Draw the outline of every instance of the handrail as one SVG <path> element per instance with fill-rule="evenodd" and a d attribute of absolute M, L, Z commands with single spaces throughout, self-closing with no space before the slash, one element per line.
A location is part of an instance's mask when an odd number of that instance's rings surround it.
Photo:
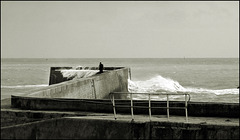
<path fill-rule="evenodd" d="M 190 100 L 190 95 L 189 93 L 179 92 L 172 92 L 168 93 L 164 92 L 145 93 L 140 93 L 124 92 L 113 92 L 109 94 L 109 97 L 113 97 L 111 98 L 110 98 L 113 104 L 113 109 L 115 121 L 117 119 L 116 114 L 116 107 L 114 95 L 117 94 L 130 94 L 130 96 L 131 106 L 128 106 L 118 105 L 118 107 L 131 107 L 131 111 L 132 121 L 134 120 L 133 108 L 135 107 L 136 108 L 149 108 L 149 119 L 151 122 L 151 108 L 163 108 L 167 109 L 167 117 L 169 122 L 169 110 L 170 108 L 175 109 L 185 109 L 186 122 L 188 122 L 188 118 L 187 105 Z M 167 107 L 151 107 L 151 95 L 166 95 L 167 97 Z M 148 96 L 148 102 L 149 106 L 148 107 L 134 106 L 133 105 L 133 100 L 132 95 L 134 94 L 147 94 Z M 183 107 L 170 107 L 169 104 L 169 95 L 184 95 L 185 97 L 185 106 Z M 187 96 L 189 97 L 187 101 Z"/>

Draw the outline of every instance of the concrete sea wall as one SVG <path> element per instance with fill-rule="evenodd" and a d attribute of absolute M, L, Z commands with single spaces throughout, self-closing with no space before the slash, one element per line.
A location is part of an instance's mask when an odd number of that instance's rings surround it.
<path fill-rule="evenodd" d="M 51 85 L 47 87 L 41 89 L 27 94 L 25 96 L 29 97 L 48 98 L 64 98 L 91 99 L 100 99 L 107 98 L 109 93 L 112 92 L 122 91 L 124 92 L 128 91 L 128 75 L 129 69 L 127 68 L 120 68 L 116 69 L 112 68 L 112 71 L 109 67 L 108 69 L 110 70 L 103 72 L 105 73 L 97 74 L 95 75 L 90 77 L 78 79 L 76 80 L 69 80 L 69 82 L 66 78 L 64 79 L 55 69 L 51 70 L 50 83 Z M 58 73 L 58 78 L 51 78 L 57 75 L 56 74 L 56 73 Z M 67 67 L 68 70 L 72 67 Z"/>
<path fill-rule="evenodd" d="M 1 128 L 1 138 L 4 139 L 69 139 L 239 139 L 239 126 L 231 126 L 211 125 L 187 123 L 165 122 L 151 122 L 147 121 L 138 122 L 134 122 L 123 120 L 114 120 L 83 117 L 65 117 L 67 118 L 54 119 L 35 122 L 14 126 L 10 126 Z"/>
<path fill-rule="evenodd" d="M 57 98 L 53 99 L 45 98 L 23 97 L 17 96 L 12 96 L 11 101 L 13 108 L 30 109 L 37 110 L 69 110 L 97 112 L 106 113 L 113 113 L 113 107 L 112 103 L 110 99 L 65 99 Z M 235 103 L 214 103 L 192 102 L 188 102 L 188 115 L 191 116 L 222 117 L 228 117 L 239 118 L 239 104 Z M 135 106 L 141 106 L 146 108 L 134 108 L 134 114 L 149 114 L 148 107 L 148 101 L 144 100 L 137 100 L 133 102 Z M 130 108 L 119 108 L 117 107 L 119 104 L 126 105 L 130 106 L 130 101 L 121 99 L 116 101 L 116 108 L 117 113 L 125 113 L 130 114 Z M 185 116 L 185 109 L 170 109 L 170 115 L 178 115 Z M 171 107 L 184 107 L 185 102 L 177 101 L 171 101 L 169 105 Z M 158 107 L 156 106 L 166 107 L 166 101 L 152 101 L 151 104 L 152 107 Z M 152 114 L 166 114 L 166 109 L 151 108 Z"/>

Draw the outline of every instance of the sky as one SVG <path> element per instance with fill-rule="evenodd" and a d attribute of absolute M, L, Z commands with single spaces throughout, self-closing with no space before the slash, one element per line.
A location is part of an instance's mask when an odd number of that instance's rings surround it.
<path fill-rule="evenodd" d="M 112 1 L 34 1 L 30 2 L 26 1 L 1 1 L 1 58 L 181 58 L 185 57 L 194 58 L 239 58 L 239 1 L 192 1 L 178 1 Z"/>

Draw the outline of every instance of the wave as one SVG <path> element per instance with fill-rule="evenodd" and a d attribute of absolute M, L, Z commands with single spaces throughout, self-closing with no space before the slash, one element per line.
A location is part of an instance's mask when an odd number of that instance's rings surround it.
<path fill-rule="evenodd" d="M 138 93 L 145 92 L 143 93 L 156 92 L 176 92 L 195 93 L 206 93 L 218 95 L 231 94 L 239 94 L 239 89 L 235 88 L 236 89 L 220 89 L 216 90 L 200 88 L 188 87 L 183 87 L 183 86 L 179 84 L 180 83 L 169 78 L 161 77 L 163 76 L 159 75 L 157 76 L 152 78 L 152 79 L 144 81 L 130 81 L 132 80 L 128 79 L 128 88 L 129 92 L 134 92 Z"/>
<path fill-rule="evenodd" d="M 2 86 L 1 84 L 1 88 L 30 88 L 39 87 L 43 87 L 50 86 L 45 84 L 41 84 L 39 85 L 23 85 L 9 86 Z"/>
<path fill-rule="evenodd" d="M 233 88 L 235 89 L 223 89 L 215 90 L 200 88 L 187 88 L 187 92 L 194 93 L 208 93 L 212 94 L 210 93 L 217 95 L 234 94 L 239 94 L 239 89 Z"/>
<path fill-rule="evenodd" d="M 67 77 L 69 79 L 76 79 L 83 78 L 95 75 L 96 74 L 100 71 L 96 70 L 76 70 L 73 69 L 69 70 L 61 70 L 61 74 L 62 72 L 63 77 Z"/>

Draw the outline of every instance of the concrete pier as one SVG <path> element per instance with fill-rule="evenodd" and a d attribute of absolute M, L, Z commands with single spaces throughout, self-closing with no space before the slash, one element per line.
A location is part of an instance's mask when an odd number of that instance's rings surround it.
<path fill-rule="evenodd" d="M 53 67 L 52 69 L 51 67 L 50 78 L 50 86 L 42 88 L 42 89 L 34 91 L 31 91 L 31 93 L 27 93 L 21 96 L 31 97 L 44 98 L 61 98 L 82 99 L 101 99 L 108 98 L 109 93 L 111 92 L 124 91 L 124 92 L 128 91 L 128 78 L 129 68 L 111 67 L 107 67 L 103 70 L 108 70 L 103 73 L 95 75 L 90 77 L 84 78 L 82 78 L 75 80 L 68 79 L 63 77 L 60 71 L 60 70 L 65 69 L 71 69 L 71 67 Z M 98 69 L 94 67 L 93 67 L 90 69 Z M 123 97 L 117 97 L 120 98 L 125 98 Z"/>

